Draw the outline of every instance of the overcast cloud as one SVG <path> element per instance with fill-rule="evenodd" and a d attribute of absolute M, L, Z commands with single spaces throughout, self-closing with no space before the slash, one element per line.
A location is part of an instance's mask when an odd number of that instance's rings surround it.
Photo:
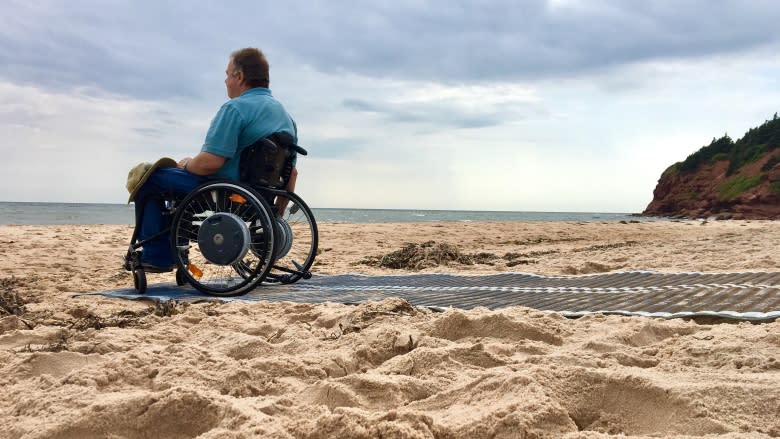
<path fill-rule="evenodd" d="M 125 172 L 133 164 L 163 156 L 178 158 L 198 152 L 210 119 L 225 99 L 224 70 L 230 51 L 246 46 L 262 47 L 271 61 L 271 88 L 294 116 L 310 156 L 301 161 L 301 194 L 315 207 L 360 207 L 588 211 L 640 211 L 650 201 L 655 183 L 662 170 L 727 131 L 735 138 L 777 112 L 779 64 L 777 58 L 780 3 L 772 1 L 685 1 L 529 0 L 525 1 L 215 2 L 133 1 L 5 1 L 0 6 L 0 149 L 4 156 L 0 200 L 30 201 L 123 202 Z"/>

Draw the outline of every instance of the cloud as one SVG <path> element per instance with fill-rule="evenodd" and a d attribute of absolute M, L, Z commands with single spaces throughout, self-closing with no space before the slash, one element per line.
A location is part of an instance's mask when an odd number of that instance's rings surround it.
<path fill-rule="evenodd" d="M 358 111 L 376 113 L 381 114 L 390 121 L 402 123 L 426 123 L 435 122 L 454 127 L 465 128 L 472 128 L 489 126 L 494 125 L 498 122 L 488 114 L 479 115 L 475 114 L 471 115 L 465 114 L 452 114 L 451 111 L 444 113 L 437 111 L 442 109 L 435 106 L 423 106 L 419 105 L 411 106 L 407 106 L 387 104 L 370 104 L 364 101 L 357 99 L 348 99 L 343 102 L 344 107 Z"/>
<path fill-rule="evenodd" d="M 370 142 L 368 139 L 357 137 L 336 137 L 334 138 L 324 138 L 313 141 L 312 146 L 302 145 L 309 152 L 319 158 L 334 159 L 355 158 L 361 150 L 365 149 L 365 145 Z"/>
<path fill-rule="evenodd" d="M 343 100 L 342 105 L 346 108 L 359 112 L 376 113 L 382 115 L 390 121 L 401 123 L 430 123 L 455 128 L 482 128 L 501 124 L 507 114 L 501 114 L 493 109 L 477 109 L 473 111 L 460 111 L 456 109 L 449 108 L 443 103 L 423 105 L 381 104 L 374 104 L 355 98 Z"/>
<path fill-rule="evenodd" d="M 573 77 L 620 65 L 654 60 L 698 58 L 756 49 L 779 43 L 774 24 L 780 16 L 780 4 L 773 2 L 750 2 L 749 7 L 742 1 L 720 1 L 716 3 L 700 0 L 665 2 L 630 2 L 611 0 L 556 2 L 503 0 L 486 3 L 475 1 L 418 1 L 365 3 L 360 5 L 332 2 L 320 7 L 303 7 L 299 1 L 289 8 L 307 31 L 299 32 L 301 27 L 275 26 L 275 32 L 300 59 L 324 71 L 353 72 L 376 77 L 409 78 L 451 83 L 465 81 L 487 82 L 537 80 L 552 77 Z"/>
<path fill-rule="evenodd" d="M 114 1 L 100 2 L 76 1 L 65 3 L 53 1 L 31 2 L 11 0 L 3 5 L 4 15 L 0 23 L 0 78 L 11 82 L 61 91 L 79 87 L 147 99 L 202 96 L 202 70 L 214 68 L 213 42 L 200 24 L 204 18 L 187 17 L 193 10 L 176 8 L 171 4 L 152 2 L 130 2 Z M 220 53 L 219 64 L 228 57 L 226 53 Z M 169 21 L 174 15 L 181 20 Z"/>
<path fill-rule="evenodd" d="M 492 127 L 508 123 L 514 123 L 536 117 L 546 117 L 548 112 L 531 89 L 518 86 L 452 86 L 408 81 L 399 87 L 397 83 L 391 86 L 404 91 L 393 93 L 389 86 L 382 94 L 369 99 L 354 97 L 345 98 L 341 102 L 342 107 L 357 113 L 365 113 L 377 115 L 387 122 L 405 124 L 427 125 L 436 129 L 471 129 Z"/>
<path fill-rule="evenodd" d="M 333 2 L 315 4 L 302 0 L 265 4 L 261 7 L 251 0 L 237 0 L 228 7 L 204 2 L 184 9 L 177 1 L 47 1 L 35 2 L 8 0 L 0 24 L 0 79 L 59 90 L 75 87 L 88 87 L 145 99 L 177 97 L 202 98 L 222 75 L 214 66 L 224 63 L 231 49 L 257 44 L 272 54 L 272 65 L 283 58 L 300 67 L 310 66 L 322 72 L 454 84 L 513 82 L 575 77 L 619 66 L 650 61 L 710 57 L 776 46 L 779 38 L 774 26 L 780 16 L 780 3 L 767 1 L 752 2 L 689 0 L 669 2 L 495 0 L 488 3 L 474 0 L 415 0 L 355 3 Z M 479 126 L 483 121 L 466 118 L 463 123 Z"/>
<path fill-rule="evenodd" d="M 196 108 L 175 108 L 169 103 L 155 101 L 133 100 L 120 96 L 80 92 L 54 93 L 33 87 L 0 82 L 0 131 L 4 135 L 0 142 L 0 153 L 3 157 L 3 171 L 0 175 L 0 201 L 19 201 L 124 202 L 124 179 L 129 168 L 140 161 L 153 161 L 164 155 L 176 157 L 193 154 L 199 150 L 206 127 L 201 123 L 208 111 L 202 112 Z M 176 123 L 159 115 L 177 114 Z"/>

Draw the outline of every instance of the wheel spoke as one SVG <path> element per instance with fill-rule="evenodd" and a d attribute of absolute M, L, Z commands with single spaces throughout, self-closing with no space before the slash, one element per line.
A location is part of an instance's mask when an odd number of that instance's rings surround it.
<path fill-rule="evenodd" d="M 185 278 L 198 289 L 212 294 L 223 295 L 241 294 L 253 288 L 265 277 L 270 267 L 268 244 L 264 231 L 268 229 L 271 219 L 268 207 L 250 192 L 237 185 L 230 183 L 213 183 L 203 186 L 183 201 L 179 208 L 172 231 L 177 244 L 175 253 L 178 265 L 197 267 L 202 274 L 197 280 L 189 270 L 182 271 Z M 226 265 L 209 261 L 199 245 L 201 226 L 207 218 L 215 214 L 234 215 L 250 228 L 249 242 L 243 245 L 248 245 L 250 249 L 239 261 Z"/>

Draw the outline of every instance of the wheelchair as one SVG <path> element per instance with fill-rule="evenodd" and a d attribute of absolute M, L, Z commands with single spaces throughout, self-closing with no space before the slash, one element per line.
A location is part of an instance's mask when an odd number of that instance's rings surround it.
<path fill-rule="evenodd" d="M 276 133 L 244 149 L 239 161 L 240 181 L 208 180 L 183 197 L 175 197 L 170 194 L 161 194 L 155 198 L 160 202 L 168 226 L 158 233 L 143 240 L 138 239 L 138 226 L 146 200 L 137 211 L 136 224 L 125 259 L 124 269 L 132 272 L 135 289 L 142 295 L 147 289 L 146 270 L 140 262 L 143 245 L 153 239 L 170 232 L 170 244 L 175 264 L 175 277 L 177 285 L 182 286 L 188 283 L 201 292 L 217 296 L 233 296 L 245 294 L 263 283 L 288 284 L 311 277 L 310 269 L 316 256 L 318 245 L 318 232 L 316 222 L 311 210 L 297 194 L 286 190 L 293 166 L 293 156 L 307 154 L 306 150 L 295 144 L 287 133 Z"/>

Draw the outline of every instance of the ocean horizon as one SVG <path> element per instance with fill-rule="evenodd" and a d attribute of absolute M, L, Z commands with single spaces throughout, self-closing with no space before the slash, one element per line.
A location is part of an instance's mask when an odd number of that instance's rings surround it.
<path fill-rule="evenodd" d="M 514 211 L 448 210 L 401 209 L 316 208 L 312 208 L 317 223 L 383 223 L 406 222 L 459 221 L 622 221 L 638 220 L 639 214 L 634 213 L 606 212 L 548 212 Z M 134 224 L 134 206 L 126 204 L 94 203 L 11 202 L 0 202 L 0 225 L 46 225 L 69 224 L 85 225 L 96 224 L 129 225 Z M 656 217 L 641 217 L 642 220 L 662 220 Z"/>

